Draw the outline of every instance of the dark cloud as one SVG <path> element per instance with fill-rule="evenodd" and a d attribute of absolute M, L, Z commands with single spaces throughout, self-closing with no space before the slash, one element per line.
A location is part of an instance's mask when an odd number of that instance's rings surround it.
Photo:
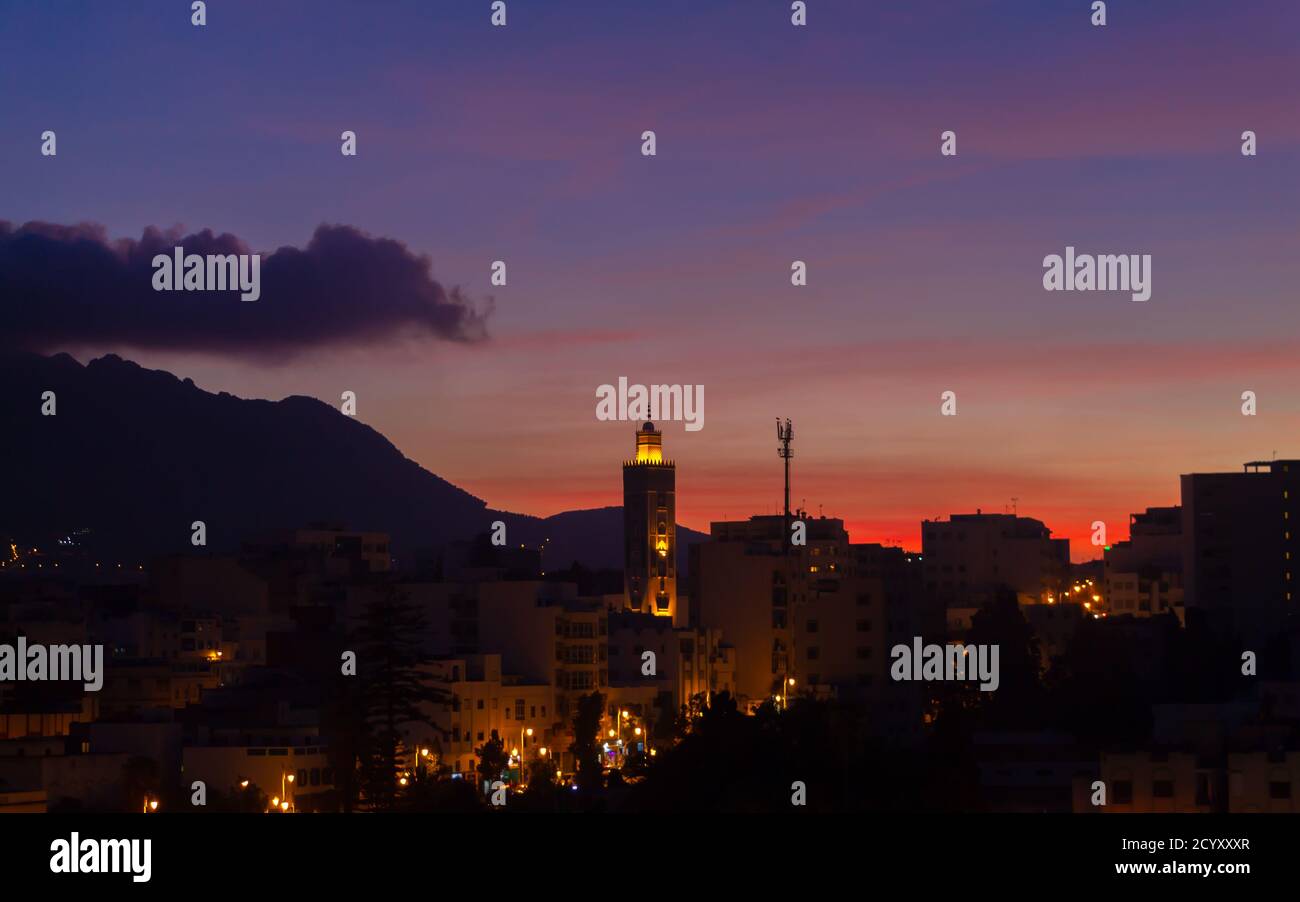
<path fill-rule="evenodd" d="M 254 302 L 241 301 L 239 291 L 154 291 L 152 258 L 181 246 L 187 254 L 248 254 L 252 251 L 235 235 L 148 228 L 140 239 L 109 240 L 102 225 L 83 224 L 70 227 L 33 221 L 19 227 L 0 220 L 0 345 L 41 352 L 73 347 L 126 347 L 205 351 L 229 354 L 289 354 L 323 345 L 357 345 L 405 335 L 468 342 L 483 339 L 491 302 L 480 311 L 454 287 L 447 289 L 432 277 L 430 260 L 395 240 L 371 237 L 350 226 L 320 225 L 305 248 L 283 247 L 260 258 L 261 296 Z"/>

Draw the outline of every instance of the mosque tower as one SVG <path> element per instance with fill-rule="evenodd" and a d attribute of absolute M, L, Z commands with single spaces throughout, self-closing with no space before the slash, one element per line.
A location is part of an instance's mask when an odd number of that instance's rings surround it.
<path fill-rule="evenodd" d="M 624 543 L 625 605 L 628 610 L 673 618 L 677 608 L 675 512 L 675 463 L 663 458 L 662 433 L 648 420 L 636 433 L 636 457 L 623 464 L 624 498 Z"/>

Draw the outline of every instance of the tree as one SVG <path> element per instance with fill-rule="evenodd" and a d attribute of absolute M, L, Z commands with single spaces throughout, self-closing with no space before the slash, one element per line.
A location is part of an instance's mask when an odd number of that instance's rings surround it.
<path fill-rule="evenodd" d="M 563 799 L 563 792 L 559 785 L 554 762 L 548 757 L 543 758 L 539 754 L 530 761 L 528 772 L 529 776 L 526 790 L 517 804 L 513 806 L 515 811 L 540 812 L 557 811 Z"/>
<path fill-rule="evenodd" d="M 422 645 L 428 627 L 422 611 L 390 584 L 366 604 L 352 640 L 357 656 L 357 727 L 364 735 L 357 751 L 361 786 L 366 806 L 372 810 L 393 809 L 398 794 L 399 780 L 408 751 L 404 743 L 402 726 L 427 720 L 422 705 L 442 702 L 447 694 L 433 685 L 423 666 L 433 661 Z"/>
<path fill-rule="evenodd" d="M 215 787 L 209 794 L 207 809 L 213 812 L 244 813 L 263 813 L 269 808 L 269 797 L 253 782 L 246 787 L 236 785 L 227 792 Z"/>
<path fill-rule="evenodd" d="M 598 792 L 602 785 L 601 745 L 599 741 L 600 724 L 604 708 L 604 696 L 598 691 L 579 697 L 573 724 L 574 741 L 569 748 L 576 760 L 576 782 L 584 793 Z"/>
<path fill-rule="evenodd" d="M 1041 657 L 1037 637 L 1021 611 L 1015 593 L 1003 592 L 974 614 L 966 640 L 967 644 L 999 647 L 999 685 L 997 691 L 983 692 L 973 683 L 953 688 L 960 694 L 974 699 L 984 727 L 994 729 L 1038 728 L 1041 724 L 1043 712 L 1043 689 L 1041 679 Z"/>
<path fill-rule="evenodd" d="M 493 730 L 493 734 L 486 743 L 475 751 L 479 758 L 477 768 L 481 781 L 490 784 L 494 781 L 500 779 L 501 775 L 509 765 L 509 757 L 505 750 L 503 742 Z"/>
<path fill-rule="evenodd" d="M 477 791 L 472 779 L 447 779 L 425 780 L 412 784 L 399 802 L 399 810 L 410 812 L 430 812 L 466 814 L 483 812 L 485 808 L 481 794 Z"/>

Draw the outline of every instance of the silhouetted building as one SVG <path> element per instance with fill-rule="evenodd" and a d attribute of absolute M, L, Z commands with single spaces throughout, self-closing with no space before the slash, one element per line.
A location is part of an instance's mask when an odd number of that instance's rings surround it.
<path fill-rule="evenodd" d="M 949 611 L 949 629 L 958 632 L 968 627 L 970 615 L 1007 588 L 1015 592 L 1021 604 L 1050 603 L 1068 583 L 1070 576 L 1068 539 L 1055 538 L 1041 521 L 1012 514 L 984 514 L 979 510 L 974 514 L 954 514 L 946 521 L 922 521 L 922 549 L 926 587 Z"/>
<path fill-rule="evenodd" d="M 1300 552 L 1299 520 L 1292 520 L 1300 495 L 1292 499 L 1291 494 L 1300 490 L 1300 459 L 1248 462 L 1241 473 L 1186 474 L 1181 477 L 1184 588 L 1188 613 L 1195 609 L 1205 613 L 1215 625 L 1236 630 L 1245 639 L 1271 632 L 1294 607 L 1294 555 Z"/>
<path fill-rule="evenodd" d="M 1104 551 L 1104 598 L 1110 614 L 1149 617 L 1173 610 L 1182 621 L 1184 598 L 1182 568 L 1182 510 L 1178 507 L 1149 508 L 1143 513 L 1130 515 L 1130 538 L 1126 541 L 1114 543 Z"/>

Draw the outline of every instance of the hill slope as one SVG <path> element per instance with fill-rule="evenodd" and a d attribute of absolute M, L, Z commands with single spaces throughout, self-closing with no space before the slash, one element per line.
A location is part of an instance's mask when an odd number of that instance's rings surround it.
<path fill-rule="evenodd" d="M 68 355 L 0 354 L 0 533 L 41 538 L 89 527 L 97 552 L 136 556 L 190 548 L 191 522 L 205 521 L 210 550 L 227 550 L 264 530 L 335 521 L 350 528 L 389 532 L 398 551 L 472 537 L 498 518 L 507 521 L 511 541 L 535 545 L 548 537 L 547 564 L 567 566 L 574 559 L 591 568 L 621 567 L 621 507 L 569 512 L 544 519 L 490 510 L 483 501 L 409 460 L 379 432 L 315 399 L 294 396 L 275 402 L 205 392 L 186 380 L 109 355 L 83 366 Z M 57 393 L 57 415 L 41 416 L 41 397 L 46 390 Z M 679 545 L 684 548 L 702 535 L 682 528 Z"/>

